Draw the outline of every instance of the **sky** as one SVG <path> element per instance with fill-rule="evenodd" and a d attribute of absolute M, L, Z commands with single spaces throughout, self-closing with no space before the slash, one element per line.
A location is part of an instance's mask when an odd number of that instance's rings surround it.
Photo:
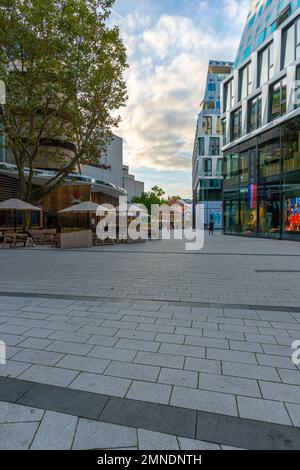
<path fill-rule="evenodd" d="M 162 187 L 168 196 L 179 195 L 184 198 L 190 198 L 192 194 L 192 157 L 197 117 L 204 92 L 209 59 L 234 61 L 247 16 L 250 0 L 116 0 L 112 14 L 112 21 L 119 26 L 123 40 L 127 49 L 129 68 L 126 73 L 128 96 L 127 106 L 121 110 L 122 122 L 115 133 L 124 139 L 124 163 L 130 166 L 131 173 L 135 174 L 136 178 L 145 182 L 146 192 L 155 185 Z"/>

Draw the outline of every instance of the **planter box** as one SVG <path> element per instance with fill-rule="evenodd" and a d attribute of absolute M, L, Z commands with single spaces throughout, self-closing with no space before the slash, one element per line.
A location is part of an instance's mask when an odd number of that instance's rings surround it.
<path fill-rule="evenodd" d="M 65 233 L 61 233 L 60 236 L 60 248 L 64 249 L 73 248 L 89 248 L 93 246 L 92 234 L 92 230 L 84 230 L 86 231 L 81 231 Z"/>

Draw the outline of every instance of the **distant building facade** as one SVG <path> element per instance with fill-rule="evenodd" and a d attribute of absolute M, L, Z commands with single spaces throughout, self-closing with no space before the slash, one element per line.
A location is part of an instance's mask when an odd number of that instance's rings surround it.
<path fill-rule="evenodd" d="M 234 71 L 222 84 L 222 124 L 224 136 L 224 171 L 224 233 L 256 237 L 277 238 L 300 240 L 300 49 L 300 5 L 299 1 L 262 0 L 252 2 L 248 19 L 239 50 Z M 265 29 L 263 34 L 255 33 L 261 28 Z"/>
<path fill-rule="evenodd" d="M 223 141 L 220 116 L 221 112 L 220 95 L 220 87 L 221 83 L 227 75 L 231 73 L 233 64 L 229 62 L 219 61 L 210 61 L 208 71 L 207 80 L 204 99 L 201 105 L 201 110 L 198 116 L 197 123 L 193 154 L 193 196 L 194 204 L 199 203 L 204 204 L 205 210 L 205 224 L 208 225 L 213 218 L 216 228 L 222 228 L 222 171 L 223 163 L 221 149 Z"/>
<path fill-rule="evenodd" d="M 134 197 L 141 197 L 145 190 L 144 183 L 135 179 L 135 176 L 130 174 L 129 171 L 129 167 L 125 165 L 123 165 L 123 186 L 127 193 L 128 201 L 129 202 L 131 202 Z"/>

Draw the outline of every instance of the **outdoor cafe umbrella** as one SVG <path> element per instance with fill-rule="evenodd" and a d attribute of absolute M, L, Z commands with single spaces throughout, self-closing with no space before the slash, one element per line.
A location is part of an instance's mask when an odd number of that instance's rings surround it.
<path fill-rule="evenodd" d="M 100 210 L 104 212 L 110 212 L 110 210 L 105 207 L 90 201 L 85 201 L 85 202 L 78 204 L 72 206 L 64 209 L 58 212 L 58 214 L 71 213 L 77 213 L 77 226 L 78 224 L 78 214 L 81 213 L 88 213 L 86 214 L 92 213 L 96 213 Z"/>
<path fill-rule="evenodd" d="M 21 211 L 23 212 L 27 211 L 34 212 L 40 212 L 43 210 L 42 209 L 27 203 L 19 199 L 10 199 L 0 203 L 0 210 L 13 210 L 14 212 L 14 221 L 15 231 L 16 233 L 17 225 L 17 211 Z"/>

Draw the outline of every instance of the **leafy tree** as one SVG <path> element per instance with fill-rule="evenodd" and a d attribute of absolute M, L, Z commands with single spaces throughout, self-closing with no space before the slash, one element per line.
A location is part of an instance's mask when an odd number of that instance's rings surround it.
<path fill-rule="evenodd" d="M 152 191 L 143 193 L 141 197 L 134 197 L 132 201 L 133 203 L 137 203 L 142 204 L 147 207 L 148 212 L 150 215 L 151 211 L 151 205 L 158 205 L 160 206 L 167 203 L 167 201 L 162 197 L 165 195 L 165 191 L 157 186 L 155 186 L 150 190 Z"/>
<path fill-rule="evenodd" d="M 120 118 L 115 111 L 126 104 L 126 87 L 123 76 L 127 66 L 125 48 L 120 38 L 118 27 L 108 27 L 108 20 L 115 0 L 1 0 L 0 9 L 0 79 L 6 83 L 6 103 L 2 108 L 0 123 L 4 128 L 7 149 L 12 152 L 19 174 L 21 197 L 26 200 L 31 199 L 34 168 L 44 144 L 54 142 L 73 142 L 77 150 L 67 160 L 63 151 L 46 156 L 60 169 L 56 174 L 43 188 L 43 197 L 80 164 L 95 161 L 105 149 L 112 136 L 112 129 L 118 125 Z M 24 167 L 29 167 L 29 175 L 25 175 Z"/>

